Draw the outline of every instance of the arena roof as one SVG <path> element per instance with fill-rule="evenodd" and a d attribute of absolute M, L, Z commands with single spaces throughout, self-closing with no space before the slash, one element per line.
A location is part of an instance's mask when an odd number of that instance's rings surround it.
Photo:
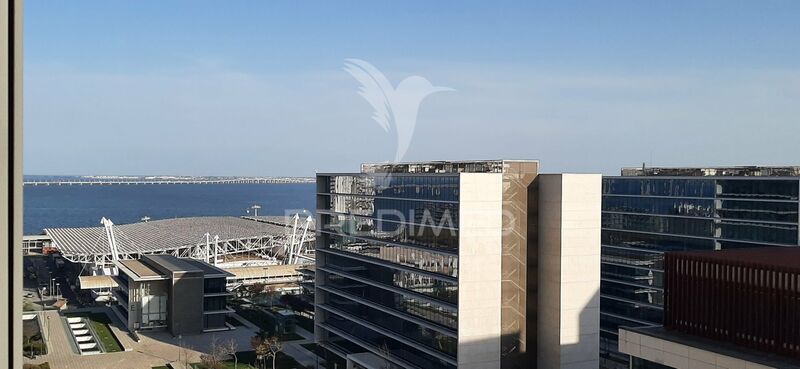
<path fill-rule="evenodd" d="M 114 277 L 105 275 L 101 275 L 97 276 L 79 276 L 79 285 L 81 289 L 89 289 L 110 288 L 114 288 L 118 287 L 118 283 L 115 281 Z"/>
<path fill-rule="evenodd" d="M 242 218 L 270 224 L 288 227 L 293 227 L 294 223 L 293 216 L 246 216 Z M 308 215 L 302 215 L 298 220 L 297 225 L 298 229 L 302 230 L 305 222 L 305 217 Z M 309 232 L 313 232 L 315 230 L 315 226 L 313 216 L 312 217 L 312 221 L 309 225 L 308 230 Z"/>
<path fill-rule="evenodd" d="M 209 233 L 212 237 L 218 234 L 220 242 L 269 236 L 284 236 L 288 229 L 278 225 L 234 217 L 187 217 L 118 225 L 113 226 L 119 253 L 147 253 L 171 250 L 205 243 L 205 234 Z M 63 255 L 106 255 L 111 253 L 104 228 L 99 227 L 69 228 L 48 228 L 44 230 Z"/>
<path fill-rule="evenodd" d="M 268 279 L 282 277 L 299 277 L 303 275 L 298 269 L 299 268 L 304 267 L 300 265 L 273 265 L 275 266 L 259 267 L 246 267 L 228 268 L 227 271 L 233 274 L 232 279 Z"/>

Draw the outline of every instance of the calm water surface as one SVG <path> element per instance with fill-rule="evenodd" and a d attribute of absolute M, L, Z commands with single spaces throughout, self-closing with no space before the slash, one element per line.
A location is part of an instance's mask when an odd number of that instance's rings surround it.
<path fill-rule="evenodd" d="M 197 216 L 236 216 L 247 215 L 247 209 L 255 203 L 261 206 L 260 215 L 284 215 L 285 210 L 315 210 L 315 184 L 207 184 L 141 185 L 80 186 L 25 186 L 24 191 L 24 234 L 38 234 L 47 227 L 70 227 L 99 226 L 101 217 L 107 217 L 117 224 L 137 222 L 146 215 L 153 220 L 178 217 Z"/>

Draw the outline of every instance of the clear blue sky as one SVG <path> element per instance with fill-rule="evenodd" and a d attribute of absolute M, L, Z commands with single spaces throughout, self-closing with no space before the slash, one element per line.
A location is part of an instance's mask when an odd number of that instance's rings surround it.
<path fill-rule="evenodd" d="M 540 158 L 544 170 L 614 173 L 622 166 L 639 166 L 644 161 L 658 165 L 703 165 L 800 164 L 800 1 L 733 1 L 457 2 L 415 1 L 411 2 L 121 1 L 60 2 L 31 0 L 25 2 L 25 173 L 34 174 L 312 175 L 314 171 L 357 170 L 359 162 L 391 160 L 396 140 L 371 120 L 372 108 L 357 93 L 358 83 L 342 69 L 345 58 L 360 58 L 377 66 L 394 84 L 411 75 L 422 75 L 434 84 L 455 88 L 457 92 L 434 94 L 423 102 L 406 160 L 506 158 Z"/>

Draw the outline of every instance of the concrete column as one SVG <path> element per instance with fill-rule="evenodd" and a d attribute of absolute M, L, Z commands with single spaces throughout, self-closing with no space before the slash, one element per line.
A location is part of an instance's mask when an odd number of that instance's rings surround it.
<path fill-rule="evenodd" d="M 0 288 L 3 292 L 0 296 L 0 333 L 0 367 L 22 367 L 22 305 L 20 300 L 22 295 L 22 185 L 22 96 L 22 70 L 23 62 L 22 57 L 23 7 L 22 0 L 9 0 L 0 2 L 0 79 L 0 87 L 2 94 L 0 101 L 0 157 L 0 245 L 4 245 L 0 250 Z"/>
<path fill-rule="evenodd" d="M 537 368 L 588 368 L 596 369 L 599 365 L 599 300 L 600 276 L 601 176 L 594 174 L 547 174 L 539 176 L 539 199 L 538 299 Z"/>
<path fill-rule="evenodd" d="M 458 303 L 458 368 L 493 369 L 500 369 L 501 323 L 501 270 L 502 248 L 502 173 L 461 173 L 460 178 L 459 233 L 459 280 Z"/>

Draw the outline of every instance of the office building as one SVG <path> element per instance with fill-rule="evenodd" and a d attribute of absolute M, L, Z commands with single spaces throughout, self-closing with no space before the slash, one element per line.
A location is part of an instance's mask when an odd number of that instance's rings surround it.
<path fill-rule="evenodd" d="M 629 368 L 629 356 L 618 351 L 618 327 L 643 327 L 664 324 L 664 251 L 717 250 L 773 246 L 798 247 L 798 193 L 800 189 L 800 167 L 735 167 L 731 168 L 641 168 L 623 169 L 622 176 L 603 177 L 601 319 L 601 368 Z"/>
<path fill-rule="evenodd" d="M 174 335 L 188 335 L 226 329 L 226 315 L 233 311 L 228 309 L 226 302 L 229 295 L 226 289 L 226 278 L 233 275 L 208 263 L 193 259 L 180 259 L 172 255 L 163 254 L 159 255 L 142 255 L 141 259 L 122 260 L 115 262 L 119 272 L 117 279 L 118 288 L 115 292 L 119 301 L 120 311 L 127 320 L 127 325 L 130 330 L 166 329 Z"/>
<path fill-rule="evenodd" d="M 317 175 L 317 257 L 315 339 L 327 352 L 347 361 L 347 368 L 597 368 L 599 331 L 600 199 L 600 175 L 581 174 L 538 174 L 538 161 L 490 161 L 364 164 L 360 173 L 334 173 Z"/>
<path fill-rule="evenodd" d="M 772 247 L 742 249 L 666 253 L 664 259 L 664 279 L 665 310 L 663 327 L 633 328 L 620 328 L 620 351 L 631 355 L 631 368 L 714 368 L 735 369 L 800 368 L 800 248 Z"/>

